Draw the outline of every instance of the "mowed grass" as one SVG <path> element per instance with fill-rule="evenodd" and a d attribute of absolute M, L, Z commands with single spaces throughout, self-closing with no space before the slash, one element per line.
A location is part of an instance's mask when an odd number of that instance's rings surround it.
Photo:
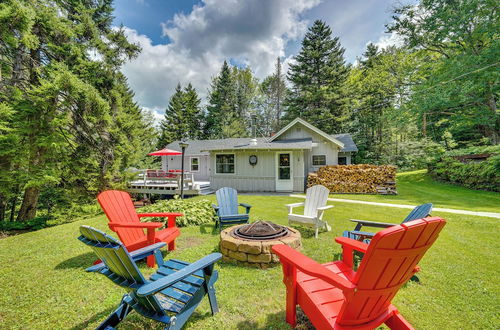
<path fill-rule="evenodd" d="M 336 198 L 349 199 L 376 202 L 416 205 L 431 202 L 437 207 L 488 212 L 500 212 L 500 193 L 470 189 L 456 185 L 435 181 L 427 174 L 427 170 L 420 170 L 416 171 L 397 173 L 397 187 L 398 195 L 370 195 L 348 194 L 332 194 L 331 197 Z"/>
<path fill-rule="evenodd" d="M 0 240 L 0 327 L 7 329 L 74 329 L 95 328 L 119 303 L 124 291 L 103 276 L 83 271 L 96 259 L 90 249 L 77 240 L 79 225 L 87 224 L 108 232 L 105 216 L 98 217 L 7 238 Z M 416 329 L 494 329 L 499 325 L 500 285 L 498 273 L 500 240 L 498 219 L 434 213 L 446 218 L 448 222 L 439 238 L 421 262 L 420 284 L 410 283 L 401 289 L 393 302 Z M 221 274 L 216 286 L 220 312 L 212 318 L 206 298 L 187 324 L 186 329 L 288 329 L 284 321 L 285 293 L 280 266 L 266 270 L 250 268 L 219 262 L 216 267 Z M 333 238 L 354 225 L 347 219 L 352 218 L 400 222 L 409 210 L 342 203 L 333 203 L 335 207 L 324 216 L 332 226 L 332 232 L 321 232 L 319 239 L 314 239 L 311 231 L 303 230 L 303 253 L 320 262 L 329 262 L 341 252 Z M 212 224 L 199 227 L 182 228 L 176 251 L 168 254 L 166 258 L 177 258 L 192 262 L 218 249 L 218 234 L 214 232 Z M 264 219 L 283 224 L 287 222 L 285 204 L 300 201 L 296 198 L 277 196 L 257 196 L 241 195 L 240 201 L 253 205 L 251 220 Z M 160 324 L 150 321 L 133 312 L 120 324 L 119 329 L 161 328 Z M 299 328 L 306 329 L 309 325 L 306 317 L 300 317 Z M 147 274 L 153 272 L 142 263 L 139 268 Z M 212 201 L 215 196 L 207 196 Z"/>

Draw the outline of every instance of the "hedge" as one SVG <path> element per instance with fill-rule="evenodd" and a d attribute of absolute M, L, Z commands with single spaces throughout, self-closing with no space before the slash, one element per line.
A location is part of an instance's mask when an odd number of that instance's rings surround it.
<path fill-rule="evenodd" d="M 493 146 L 491 147 L 477 147 L 458 150 L 453 150 L 436 157 L 434 161 L 428 164 L 428 171 L 435 179 L 461 185 L 473 189 L 495 191 L 500 192 L 500 161 L 499 146 Z M 458 156 L 474 154 L 480 154 L 482 153 L 489 153 L 494 154 L 486 160 L 481 162 L 474 162 L 462 163 L 453 157 Z"/>

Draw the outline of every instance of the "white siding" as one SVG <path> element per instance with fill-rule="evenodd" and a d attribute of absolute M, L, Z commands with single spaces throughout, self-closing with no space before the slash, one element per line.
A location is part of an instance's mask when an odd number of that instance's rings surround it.
<path fill-rule="evenodd" d="M 312 155 L 326 155 L 326 165 L 338 165 L 338 159 L 339 147 L 335 144 L 325 139 L 325 138 L 306 127 L 298 123 L 282 134 L 277 140 L 282 140 L 306 138 L 312 138 L 314 147 L 312 149 L 306 157 L 309 158 L 305 161 L 306 167 L 304 169 L 306 172 L 317 171 L 320 166 L 312 166 Z"/>
<path fill-rule="evenodd" d="M 195 181 L 208 181 L 210 176 L 209 155 L 202 155 L 198 156 L 194 155 L 192 156 L 185 156 L 185 162 L 184 166 L 186 171 L 190 171 L 191 158 L 199 157 L 199 172 L 193 172 Z M 166 170 L 173 169 L 181 169 L 181 156 L 162 156 L 162 169 Z"/>
<path fill-rule="evenodd" d="M 276 151 L 242 151 L 228 152 L 211 152 L 210 163 L 211 168 L 215 170 L 215 155 L 231 153 L 235 154 L 235 173 L 231 174 L 221 174 L 217 173 L 213 170 L 210 177 L 211 189 L 215 190 L 226 186 L 234 188 L 240 191 L 275 191 L 276 173 Z M 293 151 L 293 175 L 294 191 L 304 191 L 304 159 L 302 151 Z M 249 155 L 257 155 L 258 161 L 255 166 L 250 165 L 249 160 Z"/>

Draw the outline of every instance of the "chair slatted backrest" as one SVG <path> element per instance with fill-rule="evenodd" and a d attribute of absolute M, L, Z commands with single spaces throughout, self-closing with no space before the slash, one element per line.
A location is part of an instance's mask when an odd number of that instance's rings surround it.
<path fill-rule="evenodd" d="M 353 281 L 357 286 L 357 290 L 352 296 L 348 297 L 339 315 L 339 324 L 347 325 L 364 323 L 372 320 L 384 313 L 401 286 L 413 276 L 415 268 L 425 253 L 433 244 L 446 222 L 440 218 L 435 217 L 417 220 L 385 229 L 377 233 L 372 240 L 358 270 L 355 275 Z"/>
<path fill-rule="evenodd" d="M 238 214 L 238 197 L 237 192 L 235 189 L 228 187 L 223 187 L 216 191 L 216 196 L 219 208 L 219 216 L 230 215 L 234 215 Z"/>
<path fill-rule="evenodd" d="M 108 190 L 99 194 L 97 198 L 100 205 L 107 217 L 110 223 L 138 223 L 140 221 L 130 196 L 127 192 L 115 190 Z M 139 228 L 126 228 L 114 227 L 113 231 L 117 233 L 120 239 L 125 245 L 129 245 L 145 237 L 143 229 Z"/>
<path fill-rule="evenodd" d="M 430 216 L 431 212 L 432 212 L 433 204 L 431 203 L 426 203 L 428 204 L 423 204 L 416 207 L 412 210 L 408 216 L 404 219 L 402 223 L 406 223 L 406 222 L 424 218 Z"/>
<path fill-rule="evenodd" d="M 85 244 L 91 247 L 97 255 L 99 259 L 103 261 L 107 268 L 99 272 L 116 284 L 126 289 L 127 291 L 135 293 L 140 286 L 146 284 L 146 280 L 133 261 L 124 245 L 120 242 L 103 232 L 88 226 L 81 226 L 80 231 L 81 235 L 78 239 Z M 134 294 L 130 295 L 142 308 L 152 312 L 164 315 L 164 311 L 161 307 L 160 303 L 154 295 L 145 297 L 140 297 Z"/>
<path fill-rule="evenodd" d="M 316 185 L 311 187 L 306 190 L 306 198 L 304 208 L 304 215 L 306 216 L 317 217 L 317 208 L 325 206 L 327 204 L 327 200 L 330 192 L 327 188 L 321 185 Z"/>

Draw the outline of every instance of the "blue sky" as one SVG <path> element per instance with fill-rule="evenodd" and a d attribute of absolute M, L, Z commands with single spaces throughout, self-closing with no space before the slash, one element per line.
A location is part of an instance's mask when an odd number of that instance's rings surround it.
<path fill-rule="evenodd" d="M 368 42 L 374 42 L 383 47 L 396 42 L 394 36 L 386 34 L 384 24 L 390 22 L 393 0 L 208 0 L 201 1 L 176 0 L 115 0 L 115 26 L 123 25 L 129 40 L 139 44 L 143 50 L 139 57 L 124 66 L 123 71 L 128 78 L 139 105 L 153 112 L 157 117 L 162 113 L 175 86 L 179 82 L 184 85 L 191 81 L 202 97 L 206 96 L 211 79 L 218 71 L 224 59 L 250 66 L 257 77 L 262 78 L 271 73 L 277 56 L 281 57 L 286 67 L 300 48 L 300 43 L 307 28 L 316 19 L 324 20 L 332 28 L 334 36 L 339 36 L 347 61 L 353 63 L 363 52 Z"/>

